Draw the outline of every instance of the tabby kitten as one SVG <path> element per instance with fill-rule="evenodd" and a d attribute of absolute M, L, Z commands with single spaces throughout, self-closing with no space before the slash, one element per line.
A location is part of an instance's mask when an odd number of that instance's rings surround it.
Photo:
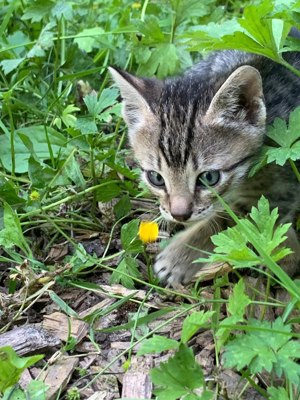
<path fill-rule="evenodd" d="M 277 117 L 287 119 L 290 113 L 300 102 L 300 79 L 290 71 L 264 57 L 232 50 L 216 52 L 189 70 L 184 75 L 162 81 L 156 79 L 140 78 L 115 68 L 109 70 L 120 89 L 123 100 L 123 116 L 128 126 L 130 142 L 142 170 L 142 177 L 154 194 L 159 198 L 161 214 L 167 220 L 187 225 L 157 257 L 154 268 L 159 278 L 169 284 L 187 283 L 202 266 L 191 262 L 201 256 L 201 252 L 191 249 L 191 247 L 211 252 L 213 246 L 209 237 L 227 226 L 220 203 L 206 185 L 214 188 L 237 213 L 246 214 L 263 194 L 268 198 L 272 207 L 279 207 L 281 221 L 292 221 L 296 212 L 300 187 L 289 166 L 282 168 L 271 163 L 252 178 L 248 178 L 249 169 L 255 163 L 265 139 L 266 124 L 270 124 Z M 292 276 L 300 259 L 300 247 L 294 229 L 290 228 L 286 245 L 293 249 L 294 253 L 283 260 L 283 266 Z M 300 55 L 291 52 L 285 57 L 295 68 L 300 68 Z"/>

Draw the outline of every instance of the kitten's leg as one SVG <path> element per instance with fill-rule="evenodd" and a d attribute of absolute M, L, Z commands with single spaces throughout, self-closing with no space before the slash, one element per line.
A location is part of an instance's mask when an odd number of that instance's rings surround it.
<path fill-rule="evenodd" d="M 210 239 L 211 236 L 224 229 L 224 226 L 216 220 L 215 220 L 210 223 L 201 221 L 181 232 L 174 237 L 171 242 L 157 257 L 154 266 L 154 270 L 161 281 L 173 285 L 180 283 L 185 284 L 189 282 L 196 273 L 200 270 L 203 265 L 199 263 L 195 264 L 191 262 L 200 257 L 206 257 L 208 256 L 199 250 L 202 250 L 211 252 L 214 247 Z M 191 248 L 192 245 L 195 249 Z"/>

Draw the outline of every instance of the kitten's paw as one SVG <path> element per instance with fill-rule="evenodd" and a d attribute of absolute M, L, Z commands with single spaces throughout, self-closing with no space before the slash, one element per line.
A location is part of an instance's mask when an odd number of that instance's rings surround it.
<path fill-rule="evenodd" d="M 154 266 L 154 270 L 159 279 L 164 283 L 174 286 L 181 284 L 187 284 L 197 272 L 199 269 L 199 265 L 195 264 L 192 264 L 193 258 L 191 258 L 189 253 L 184 249 L 174 249 L 174 246 L 169 246 L 161 252 L 157 257 Z"/>

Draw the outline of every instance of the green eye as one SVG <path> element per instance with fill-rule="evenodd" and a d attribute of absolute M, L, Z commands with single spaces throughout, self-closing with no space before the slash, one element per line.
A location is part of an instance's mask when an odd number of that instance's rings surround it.
<path fill-rule="evenodd" d="M 219 182 L 220 178 L 220 172 L 216 170 L 211 170 L 213 171 L 206 171 L 202 173 L 198 176 L 196 184 L 200 187 L 206 187 L 205 184 L 209 186 L 214 186 Z"/>
<path fill-rule="evenodd" d="M 149 181 L 152 185 L 159 187 L 163 187 L 165 186 L 165 182 L 162 176 L 158 173 L 154 171 L 147 171 L 147 173 L 146 174 Z"/>

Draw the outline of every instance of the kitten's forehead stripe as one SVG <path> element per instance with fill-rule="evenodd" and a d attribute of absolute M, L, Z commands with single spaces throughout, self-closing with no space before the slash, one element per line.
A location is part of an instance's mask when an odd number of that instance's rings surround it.
<path fill-rule="evenodd" d="M 185 167 L 191 154 L 194 137 L 194 132 L 196 117 L 199 110 L 198 96 L 193 95 L 188 98 L 186 93 L 194 92 L 191 81 L 188 82 L 190 87 L 186 88 L 187 81 L 184 87 L 177 81 L 170 81 L 165 86 L 160 99 L 160 105 L 158 110 L 161 122 L 161 130 L 159 140 L 159 146 L 166 160 L 167 164 L 179 168 Z"/>

